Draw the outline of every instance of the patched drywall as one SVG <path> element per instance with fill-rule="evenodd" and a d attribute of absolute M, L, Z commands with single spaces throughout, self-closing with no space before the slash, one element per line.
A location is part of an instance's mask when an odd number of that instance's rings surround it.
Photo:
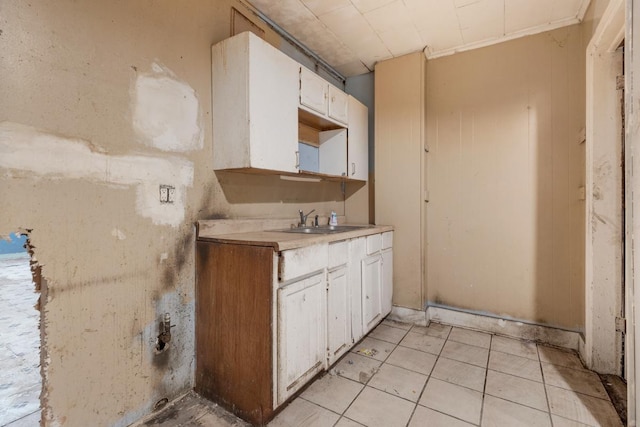
<path fill-rule="evenodd" d="M 152 73 L 138 74 L 132 89 L 133 115 L 133 125 L 140 139 L 146 144 L 165 151 L 183 152 L 203 148 L 203 134 L 201 130 L 199 105 L 195 91 L 187 84 L 178 80 L 170 70 L 157 63 L 152 63 Z"/>
<path fill-rule="evenodd" d="M 53 180 L 75 179 L 89 181 L 94 183 L 136 188 L 136 210 L 141 216 L 151 219 L 154 224 L 178 226 L 184 219 L 187 189 L 193 185 L 193 163 L 182 158 L 134 155 L 124 156 L 111 156 L 92 147 L 87 141 L 60 137 L 26 126 L 14 123 L 4 122 L 0 124 L 0 165 L 9 177 L 38 177 Z M 175 199 L 173 203 L 160 203 L 159 192 L 159 184 L 169 183 L 176 187 Z"/>

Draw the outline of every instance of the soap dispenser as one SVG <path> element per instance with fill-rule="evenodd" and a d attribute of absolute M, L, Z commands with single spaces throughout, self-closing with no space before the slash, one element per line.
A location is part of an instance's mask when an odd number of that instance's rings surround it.
<path fill-rule="evenodd" d="M 337 226 L 338 224 L 337 218 L 337 214 L 333 211 L 332 210 L 330 217 L 329 225 L 332 226 Z"/>

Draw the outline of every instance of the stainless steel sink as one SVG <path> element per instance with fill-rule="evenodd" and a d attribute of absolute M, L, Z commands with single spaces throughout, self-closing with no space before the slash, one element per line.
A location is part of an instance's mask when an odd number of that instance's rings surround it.
<path fill-rule="evenodd" d="M 365 225 L 341 225 L 333 226 L 325 225 L 327 226 L 309 227 L 293 227 L 288 229 L 278 230 L 271 230 L 269 231 L 280 232 L 292 233 L 305 234 L 331 234 L 352 231 L 369 227 Z"/>

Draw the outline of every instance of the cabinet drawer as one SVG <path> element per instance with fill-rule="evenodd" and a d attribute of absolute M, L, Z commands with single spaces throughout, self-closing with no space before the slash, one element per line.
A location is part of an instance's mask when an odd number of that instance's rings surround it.
<path fill-rule="evenodd" d="M 387 249 L 392 248 L 393 244 L 393 231 L 388 231 L 390 232 L 386 232 L 382 233 L 382 249 Z"/>
<path fill-rule="evenodd" d="M 371 255 L 372 254 L 380 251 L 382 246 L 382 239 L 381 234 L 375 234 L 366 237 L 366 241 L 367 255 Z"/>
<path fill-rule="evenodd" d="M 296 249 L 288 250 L 282 252 L 279 261 L 279 278 L 280 282 L 285 282 L 298 277 L 310 274 L 317 271 L 322 270 L 328 265 L 328 244 L 325 243 Z"/>
<path fill-rule="evenodd" d="M 348 245 L 347 241 L 338 242 L 329 244 L 328 251 L 328 268 L 331 269 L 338 266 L 343 265 L 347 263 L 348 249 Z"/>

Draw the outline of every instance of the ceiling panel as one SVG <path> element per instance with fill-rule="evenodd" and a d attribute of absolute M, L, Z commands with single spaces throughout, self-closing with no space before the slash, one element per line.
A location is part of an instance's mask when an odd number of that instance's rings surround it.
<path fill-rule="evenodd" d="M 472 43 L 500 37 L 504 35 L 504 0 L 480 0 L 475 2 L 463 5 L 457 8 L 457 13 L 464 43 Z"/>
<path fill-rule="evenodd" d="M 422 50 L 424 47 L 421 37 L 417 30 L 412 26 L 407 26 L 401 30 L 391 30 L 380 34 L 383 43 L 394 57 L 403 55 L 417 51 Z"/>
<path fill-rule="evenodd" d="M 249 0 L 255 7 L 346 76 L 356 75 L 373 69 L 374 64 L 378 61 L 412 52 L 423 50 L 429 59 L 487 45 L 514 38 L 577 23 L 582 20 L 590 0 L 278 0 Z"/>
<path fill-rule="evenodd" d="M 384 6 L 364 14 L 365 17 L 375 31 L 379 33 L 392 31 L 395 30 L 403 30 L 408 26 L 413 26 L 413 22 L 410 14 L 403 1 L 404 0 L 397 0 Z"/>
<path fill-rule="evenodd" d="M 318 16 L 332 11 L 343 7 L 351 5 L 350 0 L 302 0 L 302 2 L 314 15 Z"/>
<path fill-rule="evenodd" d="M 351 0 L 351 3 L 362 13 L 366 13 L 379 8 L 393 2 L 395 0 Z"/>

